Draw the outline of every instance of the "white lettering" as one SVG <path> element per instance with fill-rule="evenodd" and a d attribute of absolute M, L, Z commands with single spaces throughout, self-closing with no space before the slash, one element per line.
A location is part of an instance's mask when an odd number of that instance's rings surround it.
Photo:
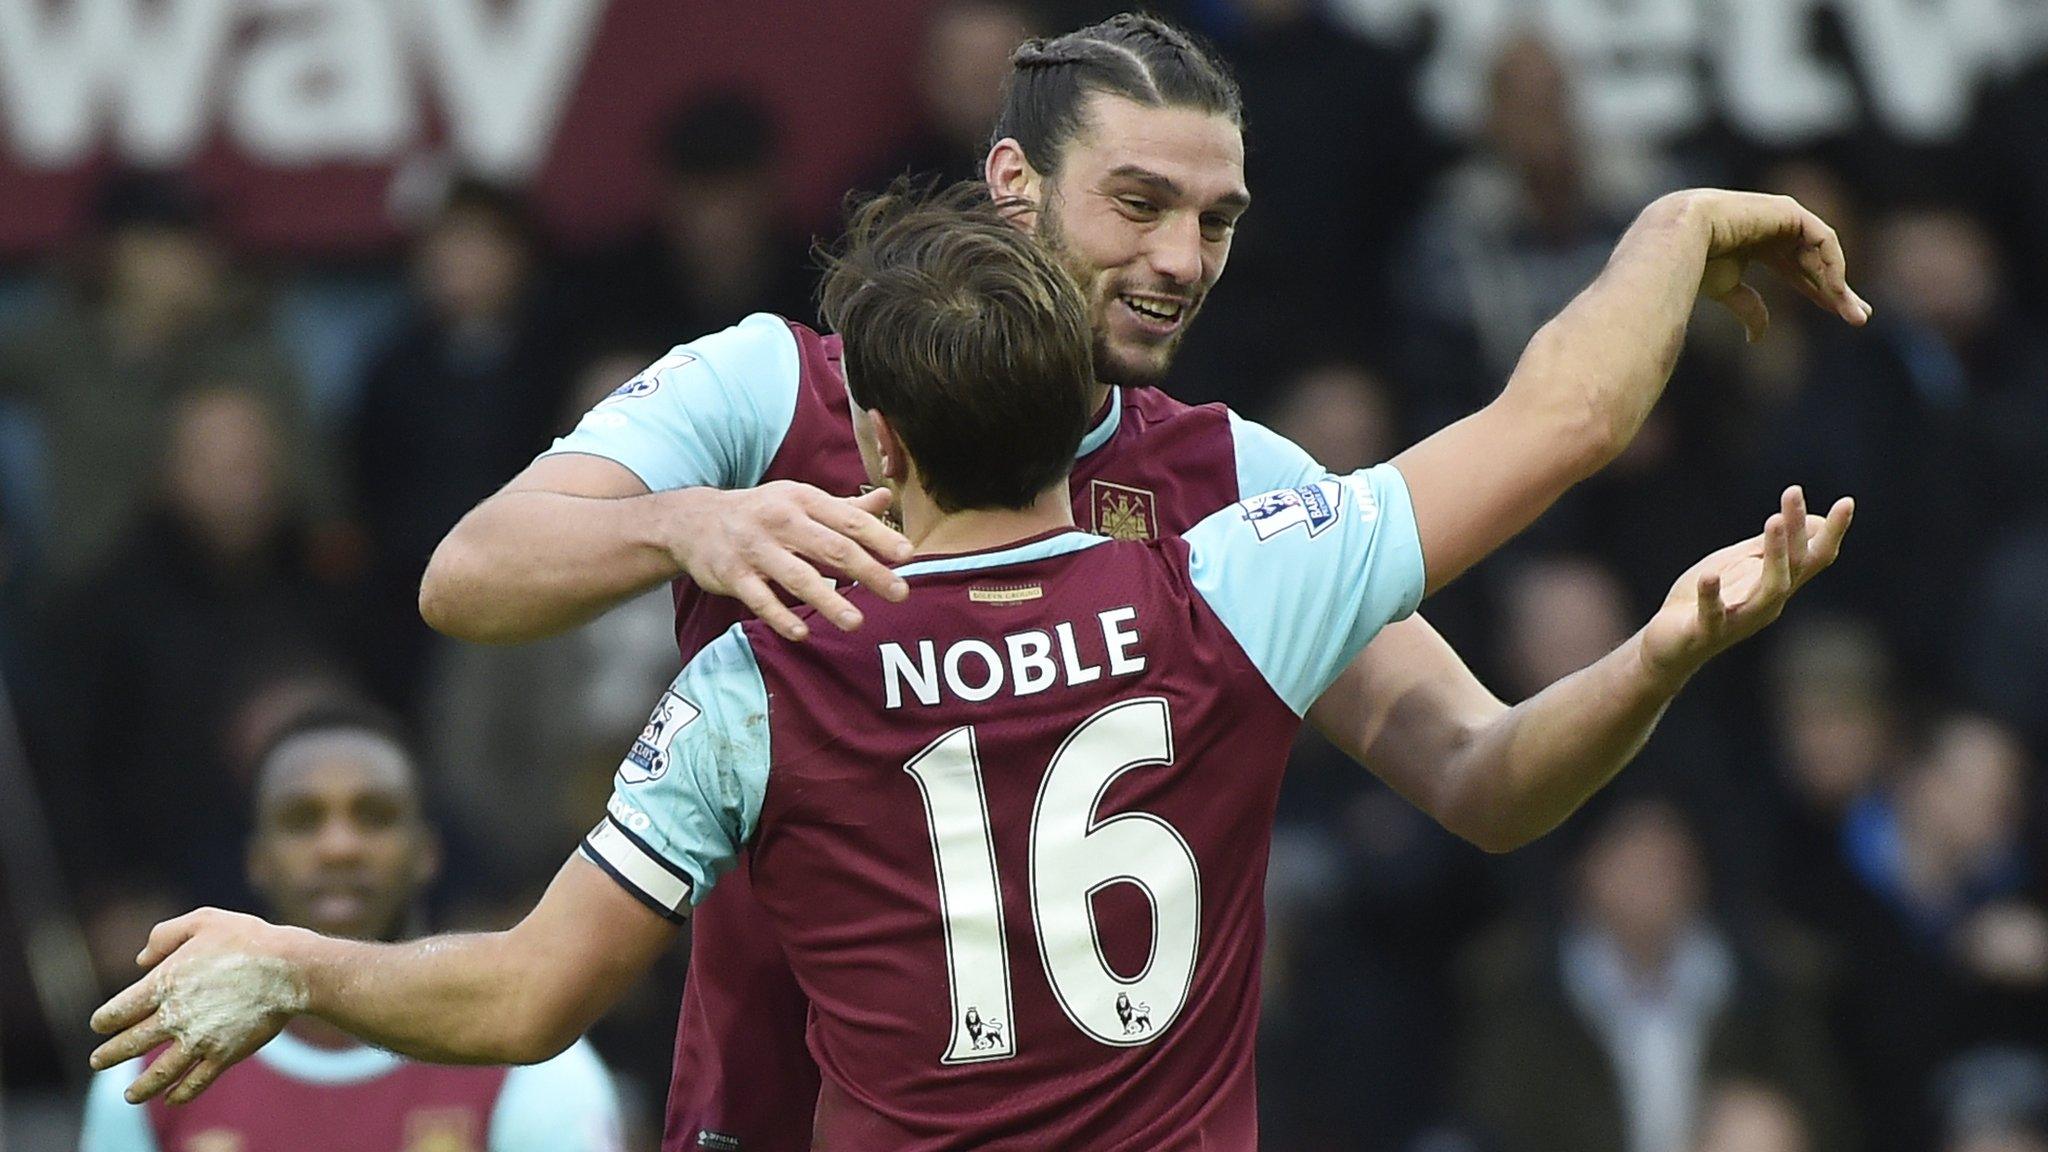
<path fill-rule="evenodd" d="M 487 174 L 508 178 L 529 173 L 543 158 L 602 15 L 605 0 L 526 0 L 520 3 L 491 3 L 486 0 L 440 0 L 411 6 L 422 22 L 419 30 L 443 106 L 450 112 L 454 146 L 470 165 Z"/>
<path fill-rule="evenodd" d="M 280 164 L 302 164 L 332 158 L 372 160 L 398 152 L 416 134 L 416 96 L 405 75 L 389 0 L 255 0 L 266 11 L 281 18 L 275 31 L 251 46 L 229 110 L 230 129 L 256 157 Z"/>
<path fill-rule="evenodd" d="M 949 646 L 944 659 L 944 670 L 946 685 L 954 694 L 969 702 L 979 702 L 994 696 L 1001 688 L 1004 680 L 1002 664 L 995 649 L 984 641 L 977 639 L 966 639 Z M 961 663 L 966 655 L 974 655 L 983 661 L 988 673 L 983 684 L 970 686 L 961 676 Z"/>
<path fill-rule="evenodd" d="M 906 680 L 921 704 L 929 706 L 939 703 L 938 681 L 935 666 L 935 647 L 931 640 L 918 641 L 918 663 L 914 665 L 901 647 L 893 642 L 885 642 L 879 646 L 885 685 L 885 708 L 894 709 L 902 707 L 902 687 Z"/>
<path fill-rule="evenodd" d="M 1811 140 L 1853 120 L 1856 113 L 1855 91 L 1845 76 L 1813 59 L 1807 52 L 1806 43 L 1819 0 L 1727 0 L 1725 27 L 1718 41 L 1722 99 L 1731 120 L 1745 132 L 1763 139 L 1789 144 Z"/>
<path fill-rule="evenodd" d="M 1110 660 L 1111 675 L 1129 675 L 1142 671 L 1146 666 L 1146 659 L 1141 655 L 1133 659 L 1127 655 L 1128 650 L 1139 641 L 1141 635 L 1134 629 L 1121 629 L 1118 624 L 1135 620 L 1136 608 L 1124 607 L 1101 613 L 1099 617 Z"/>
<path fill-rule="evenodd" d="M 203 140 L 212 72 L 229 43 L 235 17 L 234 0 L 179 0 L 143 7 L 134 0 L 76 0 L 52 10 L 41 0 L 0 0 L 0 93 L 15 151 L 30 165 L 53 168 L 79 163 L 93 149 L 104 127 L 102 120 L 111 110 L 119 144 L 132 159 L 163 165 L 190 155 Z"/>
<path fill-rule="evenodd" d="M 1062 622 L 1056 626 L 1065 672 L 1067 684 L 1072 685 L 1087 683 L 1099 678 L 1102 673 L 1101 667 L 1087 665 L 1082 662 L 1078 652 L 1073 625 L 1069 622 Z"/>
<path fill-rule="evenodd" d="M 1058 668 L 1050 657 L 1053 642 L 1045 632 L 1034 630 L 1006 636 L 1005 641 L 1010 660 L 1011 676 L 1015 694 L 1021 696 L 1034 694 L 1050 687 L 1058 677 Z"/>

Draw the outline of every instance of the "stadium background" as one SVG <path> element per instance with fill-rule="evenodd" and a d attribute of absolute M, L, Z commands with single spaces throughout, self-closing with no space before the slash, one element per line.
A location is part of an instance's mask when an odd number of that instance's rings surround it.
<path fill-rule="evenodd" d="M 1509 549 L 1430 602 L 1427 613 L 1500 693 L 1518 699 L 1592 659 L 1632 630 L 1697 555 L 1752 531 L 1784 482 L 1862 501 L 1846 557 L 1769 632 L 1698 677 L 1623 781 L 1555 837 L 1499 859 L 1460 844 L 1326 749 L 1300 748 L 1275 842 L 1262 1068 L 1271 1149 L 2041 1152 L 2048 1140 L 2048 833 L 2039 767 L 2048 733 L 2048 6 L 2027 0 L 1194 0 L 1158 8 L 1212 36 L 1241 74 L 1256 207 L 1175 372 L 1174 391 L 1263 418 L 1338 469 L 1381 459 L 1492 395 L 1532 330 L 1594 274 L 1629 216 L 1661 190 L 1706 182 L 1793 192 L 1838 226 L 1876 321 L 1852 333 L 1780 294 L 1766 344 L 1706 309 L 1665 401 L 1628 454 Z M 831 230 L 840 192 L 909 168 L 974 172 L 1007 50 L 1026 26 L 1058 31 L 1112 10 L 1083 3 L 751 0 L 0 0 L 0 654 L 29 759 L 0 775 L 0 1095 L 9 1147 L 62 1148 L 77 1111 L 86 978 L 115 989 L 148 923 L 199 901 L 246 905 L 239 867 L 248 750 L 278 718 L 327 693 L 365 693 L 403 712 L 423 736 L 451 863 L 433 910 L 440 927 L 498 924 L 524 906 L 599 808 L 611 766 L 675 661 L 658 592 L 567 638 L 514 650 L 465 649 L 427 633 L 410 596 L 434 541 L 591 401 L 669 346 L 763 308 L 810 317 L 803 240 Z M 651 1126 L 665 1085 L 679 958 L 596 1034 Z M 1601 941 L 1670 961 L 1657 980 L 1617 978 Z"/>

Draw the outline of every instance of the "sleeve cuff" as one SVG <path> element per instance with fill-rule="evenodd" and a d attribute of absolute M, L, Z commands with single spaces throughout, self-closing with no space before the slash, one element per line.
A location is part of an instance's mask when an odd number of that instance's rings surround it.
<path fill-rule="evenodd" d="M 689 877 L 679 868 L 655 852 L 641 839 L 607 815 L 581 843 L 581 852 L 629 892 L 653 910 L 674 922 L 686 922 L 693 886 Z"/>

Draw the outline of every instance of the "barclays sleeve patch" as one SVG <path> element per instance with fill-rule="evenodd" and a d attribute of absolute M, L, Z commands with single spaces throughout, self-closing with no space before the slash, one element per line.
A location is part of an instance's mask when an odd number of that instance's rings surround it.
<path fill-rule="evenodd" d="M 1317 536 L 1338 521 L 1343 511 L 1344 485 L 1336 479 L 1326 479 L 1298 488 L 1273 491 L 1240 502 L 1243 516 L 1252 525 L 1260 540 L 1266 540 L 1297 525 L 1305 526 L 1309 536 Z M 1369 507 L 1364 514 L 1371 515 Z"/>
<path fill-rule="evenodd" d="M 643 730 L 635 740 L 619 770 L 620 781 L 627 784 L 645 783 L 660 779 L 667 772 L 671 758 L 670 747 L 676 735 L 701 715 L 701 709 L 671 690 L 663 693 Z"/>

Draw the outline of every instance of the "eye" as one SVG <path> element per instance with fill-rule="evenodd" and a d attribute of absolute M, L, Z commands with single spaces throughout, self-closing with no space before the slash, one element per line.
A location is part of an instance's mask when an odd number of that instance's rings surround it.
<path fill-rule="evenodd" d="M 1157 214 L 1158 210 L 1157 206 L 1148 200 L 1141 197 L 1131 196 L 1123 196 L 1118 198 L 1120 204 L 1126 211 L 1134 216 L 1142 218 L 1148 218 Z"/>
<path fill-rule="evenodd" d="M 1204 239 L 1214 242 L 1228 238 L 1234 230 L 1235 223 L 1232 219 L 1218 215 L 1210 214 L 1203 217 L 1201 223 Z"/>

